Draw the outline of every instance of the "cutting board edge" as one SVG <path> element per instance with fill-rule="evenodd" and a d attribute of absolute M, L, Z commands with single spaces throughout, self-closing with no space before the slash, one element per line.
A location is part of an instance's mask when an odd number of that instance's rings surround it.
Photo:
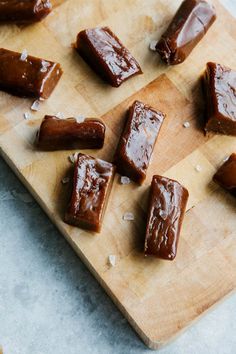
<path fill-rule="evenodd" d="M 234 287 L 222 297 L 221 297 L 213 304 L 206 309 L 200 314 L 197 315 L 193 320 L 189 321 L 187 325 L 183 327 L 170 336 L 169 338 L 162 341 L 157 341 L 154 339 L 149 339 L 148 337 L 148 342 L 147 342 L 142 338 L 140 334 L 139 334 L 143 341 L 150 349 L 154 350 L 158 350 L 169 345 L 170 344 L 174 341 L 189 328 L 191 327 L 200 320 L 203 316 L 207 315 L 210 311 L 212 311 L 219 305 L 228 298 L 232 296 L 234 294 L 236 294 L 236 288 Z"/>

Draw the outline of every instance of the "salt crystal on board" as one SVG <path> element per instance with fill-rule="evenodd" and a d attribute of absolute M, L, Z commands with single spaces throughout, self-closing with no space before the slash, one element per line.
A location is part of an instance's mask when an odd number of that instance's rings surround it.
<path fill-rule="evenodd" d="M 134 220 L 134 216 L 132 212 L 126 212 L 123 216 L 123 220 L 128 221 L 133 221 Z"/>
<path fill-rule="evenodd" d="M 24 119 L 26 119 L 26 120 L 30 119 L 31 116 L 30 113 L 26 112 L 24 114 Z"/>
<path fill-rule="evenodd" d="M 69 177 L 65 177 L 61 180 L 62 184 L 67 184 L 70 180 L 70 178 Z"/>
<path fill-rule="evenodd" d="M 121 184 L 126 185 L 130 183 L 130 178 L 126 176 L 121 176 L 120 181 Z"/>
<path fill-rule="evenodd" d="M 202 169 L 200 165 L 197 165 L 196 164 L 195 169 L 197 172 L 201 172 Z"/>
<path fill-rule="evenodd" d="M 31 108 L 31 110 L 36 111 L 40 110 L 39 109 L 40 104 L 39 100 L 35 100 L 32 105 Z"/>
<path fill-rule="evenodd" d="M 22 52 L 21 57 L 20 55 L 20 60 L 23 61 L 25 61 L 27 59 L 28 55 L 27 51 L 25 48 Z"/>
<path fill-rule="evenodd" d="M 116 264 L 116 256 L 114 255 L 109 255 L 108 257 L 108 261 L 110 265 L 114 267 Z"/>
<path fill-rule="evenodd" d="M 77 158 L 78 154 L 79 153 L 76 153 L 69 155 L 68 158 L 71 163 L 74 164 Z"/>
<path fill-rule="evenodd" d="M 74 155 L 73 153 L 72 155 L 70 155 L 68 156 L 68 160 L 73 164 L 75 162 Z"/>
<path fill-rule="evenodd" d="M 185 128 L 189 128 L 190 127 L 190 123 L 187 121 L 183 123 L 183 127 Z"/>
<path fill-rule="evenodd" d="M 64 118 L 64 114 L 62 112 L 58 112 L 55 116 L 60 119 L 63 119 Z"/>
<path fill-rule="evenodd" d="M 226 156 L 223 160 L 223 162 L 224 162 L 228 161 L 229 157 L 230 156 Z"/>
<path fill-rule="evenodd" d="M 149 45 L 149 49 L 152 51 L 156 51 L 157 40 L 156 42 L 156 40 L 152 40 Z"/>

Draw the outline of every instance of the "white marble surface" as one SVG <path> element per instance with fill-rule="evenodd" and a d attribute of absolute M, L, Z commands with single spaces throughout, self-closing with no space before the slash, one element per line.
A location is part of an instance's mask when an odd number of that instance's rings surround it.
<path fill-rule="evenodd" d="M 150 352 L 142 343 L 122 316 L 64 239 L 51 223 L 34 200 L 29 196 L 24 188 L 4 162 L 0 158 L 0 342 L 4 349 L 4 354 L 123 354 L 129 353 L 142 354 Z M 236 295 L 233 295 L 195 324 L 171 344 L 159 351 L 160 354 L 236 354 L 236 323 L 235 319 L 236 305 Z M 221 0 L 227 6 L 236 14 L 236 0 Z"/>

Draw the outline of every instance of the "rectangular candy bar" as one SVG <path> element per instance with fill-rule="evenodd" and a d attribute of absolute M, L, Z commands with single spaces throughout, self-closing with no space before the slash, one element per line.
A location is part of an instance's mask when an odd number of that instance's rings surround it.
<path fill-rule="evenodd" d="M 157 176 L 153 176 L 150 193 L 149 209 L 146 230 L 145 247 L 144 249 L 145 255 L 152 255 L 162 259 L 173 260 L 176 255 L 179 236 L 188 198 L 188 191 L 181 184 L 174 180 L 164 177 L 156 175 Z"/>
<path fill-rule="evenodd" d="M 37 135 L 37 139 L 36 143 L 39 148 L 45 150 L 54 150 L 77 149 L 98 149 L 103 147 L 106 129 L 104 124 L 100 120 L 92 119 L 86 119 L 82 122 L 77 122 L 76 118 L 61 119 L 54 116 L 50 116 L 46 115 L 41 124 L 39 131 Z"/>
<path fill-rule="evenodd" d="M 185 60 L 194 48 L 206 33 L 216 18 L 215 9 L 206 0 L 184 0 L 178 10 L 169 26 L 162 36 L 156 46 L 156 50 L 160 55 L 163 61 L 169 65 L 173 65 L 181 63 Z"/>
<path fill-rule="evenodd" d="M 203 87 L 206 103 L 206 122 L 205 131 L 212 131 L 223 134 L 232 135 L 236 136 L 236 71 L 231 70 L 231 69 L 215 63 L 209 62 L 207 65 L 205 73 L 203 77 Z"/>
<path fill-rule="evenodd" d="M 118 87 L 126 80 L 135 75 L 143 73 L 138 63 L 128 50 L 123 45 L 113 32 L 107 27 L 102 27 L 100 28 L 88 29 L 80 32 L 77 37 L 77 41 L 75 46 L 80 55 L 100 77 L 114 87 Z"/>
<path fill-rule="evenodd" d="M 25 1 L 14 0 L 2 1 L 0 0 L 0 22 L 6 23 L 10 23 L 25 24 L 36 22 L 41 20 L 45 17 L 51 12 L 52 6 L 50 0 L 23 0 Z"/>
<path fill-rule="evenodd" d="M 26 97 L 44 98 L 45 99 L 49 97 L 59 80 L 62 74 L 62 70 L 59 64 L 49 61 L 31 56 L 24 52 L 20 53 L 1 48 L 0 51 L 0 89 L 15 95 Z"/>
<path fill-rule="evenodd" d="M 224 163 L 218 170 L 213 177 L 213 180 L 217 183 L 222 187 L 227 190 L 233 195 L 236 196 L 236 153 L 232 153 L 227 161 L 224 162 Z"/>
<path fill-rule="evenodd" d="M 135 101 L 128 111 L 128 118 L 125 127 L 119 142 L 115 156 L 115 163 L 117 166 L 117 171 L 121 174 L 129 177 L 136 182 L 140 184 L 144 181 L 154 147 L 162 124 L 165 116 L 162 112 L 158 111 L 147 105 L 139 101 Z"/>
<path fill-rule="evenodd" d="M 75 166 L 73 182 L 73 189 L 68 209 L 65 217 L 65 221 L 70 224 L 97 232 L 100 232 L 103 218 L 112 185 L 115 169 L 115 168 L 112 164 L 102 160 L 93 158 L 93 157 L 79 153 Z"/>

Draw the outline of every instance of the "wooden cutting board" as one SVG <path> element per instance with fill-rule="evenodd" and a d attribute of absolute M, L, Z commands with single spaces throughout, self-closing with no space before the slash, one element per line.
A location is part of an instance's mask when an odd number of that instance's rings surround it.
<path fill-rule="evenodd" d="M 218 19 L 184 64 L 173 67 L 167 67 L 161 63 L 158 55 L 148 50 L 150 39 L 158 39 L 175 12 L 181 1 L 163 0 L 95 0 L 91 1 L 69 0 L 65 1 L 54 1 L 55 9 L 42 23 L 26 27 L 0 26 L 0 46 L 21 52 L 25 47 L 30 54 L 60 62 L 64 70 L 64 75 L 50 99 L 42 103 L 38 112 L 32 114 L 31 120 L 24 120 L 23 113 L 30 112 L 31 100 L 19 98 L 0 92 L 0 143 L 2 155 L 69 242 L 147 345 L 152 348 L 157 348 L 171 339 L 212 306 L 236 288 L 236 235 L 235 200 L 211 181 L 213 174 L 224 158 L 236 149 L 236 138 L 224 136 L 204 136 L 202 132 L 202 101 L 198 79 L 207 61 L 216 61 L 236 69 L 235 55 L 236 51 L 236 22 L 216 0 Z M 62 112 L 68 117 L 81 114 L 90 117 L 102 117 L 108 127 L 104 150 L 84 152 L 111 161 L 123 125 L 124 115 L 128 107 L 136 98 L 165 112 L 167 116 L 160 134 L 145 184 L 141 188 L 134 184 L 121 186 L 117 175 L 113 187 L 101 234 L 93 234 L 65 224 L 63 218 L 68 199 L 70 186 L 61 184 L 62 178 L 71 174 L 72 167 L 67 158 L 71 152 L 53 152 L 47 153 L 36 151 L 33 145 L 35 133 L 44 115 Z M 142 251 L 144 239 L 145 214 L 148 188 L 153 174 L 163 174 L 178 180 L 188 188 L 190 197 L 181 235 L 177 259 L 172 262 L 144 257 Z M 109 25 L 142 65 L 144 74 L 130 80 L 117 89 L 104 84 L 90 69 L 70 46 L 80 30 L 99 25 Z M 117 255 L 117 265 L 111 268 L 107 262 L 109 254 Z M 134 222 L 123 221 L 122 217 L 125 212 L 134 212 Z M 190 128 L 185 129 L 182 124 L 186 121 L 190 121 Z M 199 173 L 195 168 L 198 164 L 202 168 Z"/>

